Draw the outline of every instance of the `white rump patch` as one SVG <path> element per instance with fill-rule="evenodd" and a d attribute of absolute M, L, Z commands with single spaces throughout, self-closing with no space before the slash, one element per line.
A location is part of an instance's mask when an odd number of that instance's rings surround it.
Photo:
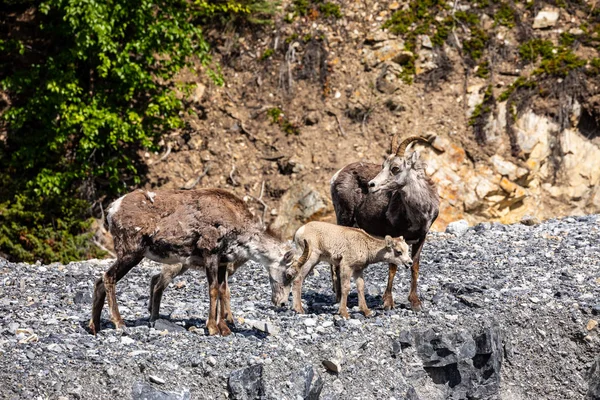
<path fill-rule="evenodd" d="M 109 229 L 109 231 L 112 225 L 112 218 L 114 214 L 118 212 L 120 208 L 122 200 L 124 199 L 126 195 L 125 195 L 112 202 L 107 211 L 107 218 Z"/>
<path fill-rule="evenodd" d="M 343 167 L 334 174 L 330 181 L 330 185 L 334 185 L 333 184 L 337 179 L 340 173 L 344 168 L 345 167 Z"/>

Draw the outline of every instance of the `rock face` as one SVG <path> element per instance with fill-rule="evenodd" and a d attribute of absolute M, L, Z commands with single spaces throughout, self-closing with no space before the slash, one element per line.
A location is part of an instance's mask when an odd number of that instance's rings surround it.
<path fill-rule="evenodd" d="M 145 260 L 117 284 L 119 308 L 128 328 L 126 334 L 115 331 L 104 311 L 102 329 L 94 338 L 86 329 L 92 304 L 74 300 L 79 292 L 92 293 L 95 280 L 110 266 L 112 260 L 91 260 L 62 265 L 13 264 L 0 260 L 0 399 L 60 398 L 87 399 L 133 398 L 138 399 L 203 399 L 227 397 L 245 399 L 307 399 L 384 398 L 432 400 L 453 399 L 598 399 L 600 330 L 595 322 L 599 320 L 600 278 L 599 215 L 543 221 L 534 225 L 485 223 L 470 227 L 460 236 L 443 233 L 430 233 L 421 254 L 421 271 L 418 289 L 425 311 L 414 314 L 406 305 L 410 274 L 399 269 L 394 285 L 395 310 L 383 311 L 381 294 L 385 291 L 389 266 L 380 263 L 365 269 L 366 302 L 375 314 L 367 319 L 359 312 L 355 289 L 349 295 L 350 320 L 339 319 L 328 266 L 320 263 L 304 283 L 302 299 L 307 315 L 299 316 L 287 308 L 274 308 L 270 303 L 270 281 L 264 267 L 250 262 L 229 278 L 231 289 L 231 306 L 236 326 L 228 337 L 205 336 L 204 329 L 209 299 L 204 275 L 190 271 L 165 291 L 161 308 L 163 316 L 172 315 L 185 319 L 162 320 L 157 328 L 149 326 L 147 304 L 150 279 L 161 266 Z M 280 329 L 276 336 L 255 328 L 248 321 L 267 321 Z M 339 366 L 328 369 L 322 361 L 333 361 Z M 185 278 L 186 285 L 176 284 Z"/>
<path fill-rule="evenodd" d="M 138 383 L 133 386 L 131 396 L 133 400 L 191 400 L 190 394 L 189 390 L 185 390 L 181 393 L 170 392 L 162 391 L 158 390 L 147 384 L 143 383 Z"/>
<path fill-rule="evenodd" d="M 264 394 L 264 387 L 262 375 L 263 373 L 263 366 L 259 364 L 243 369 L 235 370 L 230 374 L 228 382 L 228 388 L 233 399 L 246 400 L 261 398 Z"/>
<path fill-rule="evenodd" d="M 444 389 L 440 399 L 454 398 L 458 399 L 467 398 L 492 398 L 499 395 L 500 381 L 500 372 L 503 356 L 502 335 L 499 326 L 493 326 L 477 333 L 462 330 L 451 332 L 437 333 L 432 329 L 420 332 L 415 332 L 409 336 L 411 341 L 404 340 L 403 345 L 412 347 L 422 362 L 423 368 L 427 373 L 434 385 L 430 383 L 423 385 L 414 385 L 415 392 L 423 398 L 431 398 L 428 394 L 436 391 L 440 392 L 439 387 L 443 385 Z"/>
<path fill-rule="evenodd" d="M 288 190 L 282 198 L 280 204 L 278 215 L 275 220 L 271 225 L 271 229 L 281 233 L 285 237 L 292 237 L 298 227 L 308 221 L 316 219 L 331 210 L 332 206 L 328 202 L 324 196 L 320 194 L 317 190 L 310 186 L 299 185 Z"/>
<path fill-rule="evenodd" d="M 600 400 L 600 355 L 595 361 L 589 371 L 588 374 L 589 389 L 588 390 L 586 399 L 591 400 Z"/>

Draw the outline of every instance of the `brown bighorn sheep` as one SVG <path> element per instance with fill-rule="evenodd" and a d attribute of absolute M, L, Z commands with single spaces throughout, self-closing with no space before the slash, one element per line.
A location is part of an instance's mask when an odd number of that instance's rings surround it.
<path fill-rule="evenodd" d="M 425 172 L 425 165 L 417 159 L 419 154 L 415 152 L 409 160 L 403 159 L 406 148 L 412 143 L 418 141 L 429 143 L 425 138 L 413 136 L 403 140 L 396 148 L 396 137 L 392 139 L 391 151 L 381 166 L 376 164 L 359 162 L 350 164 L 338 171 L 331 179 L 331 193 L 338 224 L 345 226 L 356 226 L 375 236 L 403 236 L 412 247 L 411 287 L 408 297 L 413 310 L 420 311 L 421 303 L 416 292 L 419 269 L 420 255 L 428 231 L 439 214 L 439 198 L 436 188 Z M 392 263 L 389 267 L 387 287 L 383 298 L 385 310 L 394 307 L 392 292 L 393 280 L 398 267 Z"/>
<path fill-rule="evenodd" d="M 303 280 L 319 261 L 326 261 L 332 265 L 332 277 L 336 291 L 340 296 L 339 314 L 348 319 L 347 298 L 350 287 L 350 275 L 354 277 L 357 287 L 360 309 L 366 316 L 370 316 L 371 312 L 367 306 L 365 298 L 363 272 L 368 265 L 379 262 L 408 265 L 412 262 L 408 254 L 408 246 L 402 237 L 394 239 L 388 235 L 383 239 L 376 238 L 369 235 L 363 230 L 321 222 L 310 222 L 296 230 L 294 240 L 298 248 L 304 249 L 302 255 L 287 271 L 289 278 L 295 278 L 293 282 L 293 309 L 299 313 L 304 313 L 301 301 L 301 291 Z M 281 293 L 281 297 L 276 298 L 277 303 L 287 301 L 290 285 L 286 285 L 286 291 Z"/>
<path fill-rule="evenodd" d="M 232 321 L 229 306 L 227 275 L 249 258 L 267 266 L 274 297 L 283 289 L 283 284 L 287 283 L 286 270 L 291 263 L 293 254 L 291 250 L 285 253 L 286 247 L 277 239 L 263 232 L 261 225 L 255 220 L 243 201 L 229 192 L 218 189 L 202 189 L 191 191 L 168 190 L 152 192 L 138 190 L 119 198 L 109 208 L 107 218 L 117 257 L 116 261 L 96 283 L 92 305 L 92 315 L 89 326 L 94 335 L 100 328 L 100 318 L 105 299 L 107 296 L 112 321 L 119 330 L 125 326 L 119 312 L 116 300 L 116 283 L 145 257 L 166 264 L 182 263 L 182 268 L 200 268 L 205 270 L 209 287 L 210 309 L 207 327 L 210 336 L 219 333 L 226 335 L 230 333 L 226 320 Z M 217 324 L 217 305 L 220 297 L 220 318 Z"/>

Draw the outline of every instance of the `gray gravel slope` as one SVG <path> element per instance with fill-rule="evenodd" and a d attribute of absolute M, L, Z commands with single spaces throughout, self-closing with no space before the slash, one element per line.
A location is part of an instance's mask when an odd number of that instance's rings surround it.
<path fill-rule="evenodd" d="M 355 306 L 351 321 L 338 318 L 327 265 L 321 265 L 306 279 L 303 293 L 308 315 L 273 308 L 266 270 L 250 262 L 231 277 L 232 309 L 239 322 L 231 337 L 207 337 L 204 332 L 208 301 L 205 277 L 193 271 L 175 280 L 165 294 L 161 312 L 164 316 L 153 329 L 148 326 L 147 300 L 150 277 L 159 270 L 157 264 L 145 261 L 117 285 L 120 310 L 129 328 L 125 335 L 114 331 L 104 311 L 103 330 L 95 337 L 86 332 L 93 283 L 108 267 L 110 260 L 91 260 L 62 265 L 14 264 L 0 260 L 0 399 L 77 398 L 87 399 L 142 398 L 140 387 L 152 394 L 145 398 L 224 398 L 231 395 L 227 383 L 232 371 L 261 363 L 260 393 L 266 398 L 289 399 L 308 397 L 306 371 L 314 372 L 313 388 L 318 377 L 322 380 L 321 398 L 386 398 L 435 399 L 439 398 L 584 399 L 592 381 L 600 378 L 588 372 L 600 352 L 599 328 L 593 324 L 600 319 L 600 216 L 590 216 L 547 221 L 536 226 L 481 224 L 461 235 L 431 234 L 423 252 L 419 289 L 425 312 L 416 314 L 406 308 L 410 279 L 408 271 L 398 273 L 395 285 L 396 310 L 384 312 L 380 306 L 388 272 L 385 265 L 372 265 L 365 275 L 369 304 L 376 312 L 373 318 L 364 319 Z M 270 335 L 252 328 L 254 321 L 269 322 L 277 334 Z M 342 368 L 337 374 L 327 370 L 321 362 L 328 360 Z M 357 306 L 357 299 L 353 289 L 348 305 Z M 179 392 L 180 396 L 153 391 Z"/>

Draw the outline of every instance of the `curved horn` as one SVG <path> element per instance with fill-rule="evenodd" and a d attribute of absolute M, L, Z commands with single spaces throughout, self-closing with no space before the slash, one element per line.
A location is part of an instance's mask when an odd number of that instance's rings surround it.
<path fill-rule="evenodd" d="M 395 153 L 398 157 L 404 157 L 404 154 L 407 147 L 412 143 L 418 141 L 424 142 L 429 144 L 429 141 L 425 138 L 418 136 L 410 136 L 402 141 L 398 147 L 398 148 Z"/>
<path fill-rule="evenodd" d="M 304 249 L 302 254 L 298 260 L 296 260 L 292 266 L 293 270 L 300 271 L 301 267 L 305 264 L 309 257 L 310 251 L 308 243 L 306 239 L 304 239 Z"/>
<path fill-rule="evenodd" d="M 398 138 L 396 134 L 394 134 L 391 141 L 390 152 L 389 152 L 390 154 L 394 153 L 394 150 L 397 149 L 398 145 Z"/>

